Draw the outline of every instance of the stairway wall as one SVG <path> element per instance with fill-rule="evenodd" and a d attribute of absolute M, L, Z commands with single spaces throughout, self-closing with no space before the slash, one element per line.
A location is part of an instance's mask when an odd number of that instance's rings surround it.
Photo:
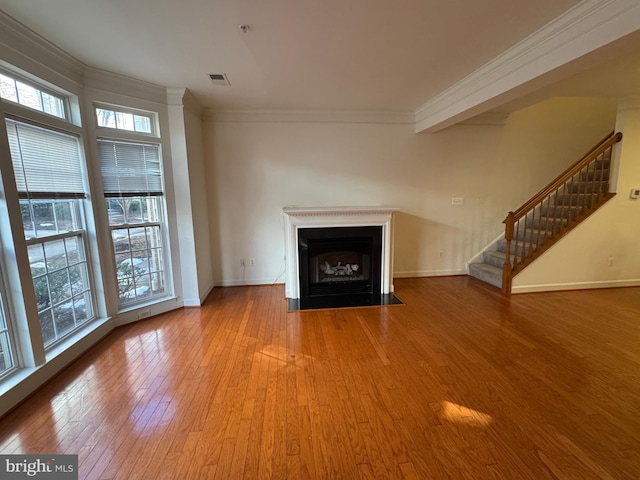
<path fill-rule="evenodd" d="M 615 197 L 528 267 L 514 278 L 512 293 L 640 285 L 640 200 L 630 200 L 629 195 L 631 188 L 640 188 L 640 99 L 627 99 L 619 103 L 615 129 L 623 133 L 623 141 L 615 147 L 613 161 L 617 171 L 617 179 L 612 179 L 613 190 L 619 192 Z M 613 257 L 613 265 L 608 265 Z"/>

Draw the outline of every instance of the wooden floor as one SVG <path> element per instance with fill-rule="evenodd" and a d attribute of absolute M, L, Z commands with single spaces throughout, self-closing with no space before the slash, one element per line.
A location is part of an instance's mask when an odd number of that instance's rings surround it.
<path fill-rule="evenodd" d="M 287 313 L 283 286 L 216 288 L 203 308 L 181 310 L 118 329 L 25 403 L 0 420 L 0 453 L 78 453 L 80 479 L 252 479 L 257 478 L 380 479 L 640 479 L 640 288 L 521 295 L 506 300 L 496 290 L 466 277 L 395 280 L 396 293 L 407 305 Z"/>

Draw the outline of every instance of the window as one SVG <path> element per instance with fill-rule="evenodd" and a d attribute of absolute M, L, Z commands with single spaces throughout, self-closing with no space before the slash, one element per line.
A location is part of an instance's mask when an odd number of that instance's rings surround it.
<path fill-rule="evenodd" d="M 98 139 L 98 146 L 105 197 L 114 250 L 119 296 L 121 306 L 127 306 L 163 296 L 167 294 L 163 241 L 164 223 L 164 194 L 160 148 L 158 144 L 143 143 Z"/>
<path fill-rule="evenodd" d="M 146 114 L 112 110 L 104 108 L 95 108 L 98 127 L 110 128 L 140 133 L 152 134 L 152 117 Z"/>
<path fill-rule="evenodd" d="M 14 364 L 10 338 L 6 319 L 4 305 L 0 294 L 0 377 L 1 377 L 14 368 Z"/>
<path fill-rule="evenodd" d="M 86 197 L 83 178 L 83 163 L 79 140 L 76 136 L 6 118 L 6 125 L 28 252 L 43 338 L 46 348 L 94 318 L 93 297 L 88 272 L 88 262 L 86 252 L 86 236 L 83 217 L 83 204 Z"/>
<path fill-rule="evenodd" d="M 51 92 L 48 92 L 19 80 L 0 73 L 0 98 L 17 103 L 23 106 L 60 118 L 66 118 L 65 105 L 63 98 Z"/>

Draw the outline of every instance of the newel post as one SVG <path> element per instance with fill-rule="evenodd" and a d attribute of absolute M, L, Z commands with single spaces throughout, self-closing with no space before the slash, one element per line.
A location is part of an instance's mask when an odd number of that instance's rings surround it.
<path fill-rule="evenodd" d="M 513 239 L 515 221 L 514 220 L 514 212 L 509 212 L 504 222 L 505 226 L 506 254 L 505 263 L 503 264 L 502 283 L 502 290 L 504 294 L 509 296 L 511 293 L 512 269 L 510 252 L 511 248 L 511 242 Z"/>

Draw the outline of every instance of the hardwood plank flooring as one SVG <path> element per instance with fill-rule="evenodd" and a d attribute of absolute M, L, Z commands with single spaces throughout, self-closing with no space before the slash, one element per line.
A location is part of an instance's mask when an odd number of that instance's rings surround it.
<path fill-rule="evenodd" d="M 216 288 L 202 308 L 179 310 L 117 329 L 21 405 L 0 420 L 0 454 L 53 453 L 79 454 L 79 478 L 92 479 L 376 479 L 640 479 L 640 288 L 516 295 L 507 300 L 496 290 L 466 276 L 395 280 L 396 293 L 406 305 L 295 312 L 288 312 L 283 286 Z"/>

